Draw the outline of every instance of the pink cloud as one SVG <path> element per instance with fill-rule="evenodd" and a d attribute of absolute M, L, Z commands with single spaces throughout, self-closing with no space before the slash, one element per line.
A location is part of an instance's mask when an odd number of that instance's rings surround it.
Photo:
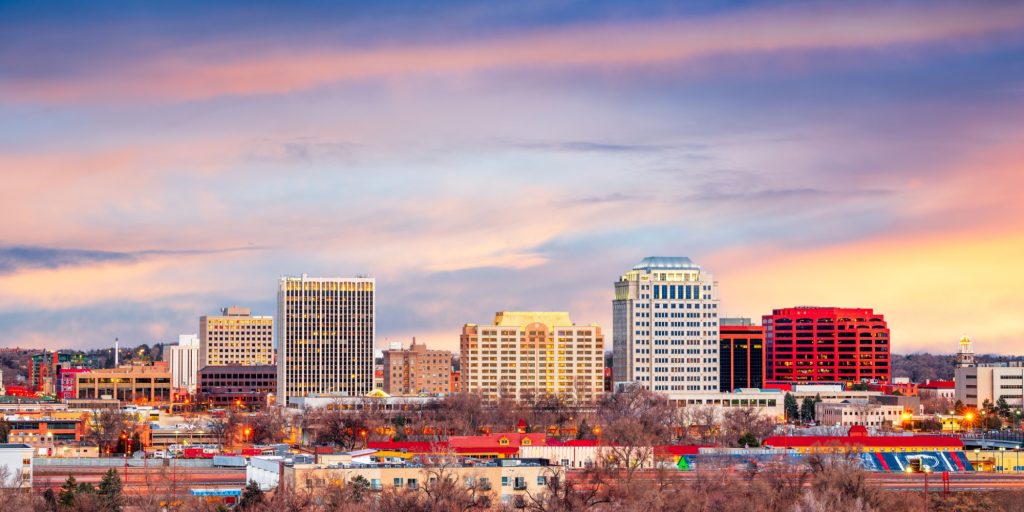
<path fill-rule="evenodd" d="M 925 9 L 897 5 L 867 8 L 863 5 L 831 5 L 827 7 L 758 9 L 692 21 L 667 21 L 572 27 L 501 38 L 419 47 L 388 47 L 366 50 L 343 49 L 263 50 L 248 45 L 235 56 L 212 59 L 200 53 L 148 58 L 122 67 L 64 79 L 13 79 L 0 84 L 0 92 L 28 101 L 61 102 L 100 99 L 152 98 L 162 100 L 196 100 L 223 95 L 288 93 L 346 81 L 437 74 L 449 76 L 499 69 L 638 66 L 731 54 L 871 47 L 923 43 L 1013 31 L 1024 26 L 1024 6 L 1005 2 L 979 9 L 967 4 L 932 5 Z"/>

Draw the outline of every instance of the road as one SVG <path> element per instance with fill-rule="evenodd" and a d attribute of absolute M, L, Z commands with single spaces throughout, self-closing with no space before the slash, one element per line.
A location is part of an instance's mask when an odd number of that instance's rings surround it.
<path fill-rule="evenodd" d="M 950 473 L 949 491 L 978 491 L 1004 489 L 1024 490 L 1024 474 L 972 473 Z M 925 475 L 921 473 L 906 474 L 900 473 L 868 473 L 868 481 L 887 490 L 898 490 L 923 491 L 925 487 Z M 669 480 L 693 480 L 708 475 L 693 471 L 675 471 L 659 472 L 655 470 L 638 470 L 632 474 L 634 478 L 646 479 L 665 478 Z M 941 473 L 930 473 L 927 478 L 929 491 L 940 493 L 943 489 Z M 581 471 L 570 471 L 566 478 L 571 481 L 580 481 L 585 473 Z M 735 476 L 742 478 L 742 473 L 736 472 Z"/>

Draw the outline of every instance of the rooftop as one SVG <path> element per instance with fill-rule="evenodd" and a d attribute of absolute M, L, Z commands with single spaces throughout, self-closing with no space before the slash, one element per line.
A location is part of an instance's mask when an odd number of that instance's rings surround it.
<path fill-rule="evenodd" d="M 700 270 L 700 267 L 687 257 L 674 257 L 652 256 L 644 258 L 639 264 L 633 266 L 633 270 L 641 270 L 645 271 L 658 270 Z"/>

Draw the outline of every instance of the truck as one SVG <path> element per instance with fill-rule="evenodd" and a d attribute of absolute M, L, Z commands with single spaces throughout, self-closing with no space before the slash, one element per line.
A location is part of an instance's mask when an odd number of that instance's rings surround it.
<path fill-rule="evenodd" d="M 218 467 L 224 467 L 245 468 L 247 464 L 245 457 L 234 455 L 216 455 L 212 457 L 213 466 Z"/>
<path fill-rule="evenodd" d="M 204 448 L 188 447 L 183 449 L 183 457 L 186 459 L 210 459 L 219 454 L 219 450 L 212 448 Z"/>

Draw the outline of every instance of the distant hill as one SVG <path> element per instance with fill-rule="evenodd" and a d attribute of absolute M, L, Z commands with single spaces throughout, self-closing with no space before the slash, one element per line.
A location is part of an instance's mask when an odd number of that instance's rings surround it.
<path fill-rule="evenodd" d="M 913 354 L 892 354 L 891 357 L 893 377 L 908 377 L 914 382 L 923 382 L 929 379 L 937 379 L 948 380 L 953 378 L 955 354 L 949 354 L 911 353 Z M 977 355 L 978 362 L 985 363 L 1017 361 L 1024 360 L 1024 357 L 986 354 Z"/>

